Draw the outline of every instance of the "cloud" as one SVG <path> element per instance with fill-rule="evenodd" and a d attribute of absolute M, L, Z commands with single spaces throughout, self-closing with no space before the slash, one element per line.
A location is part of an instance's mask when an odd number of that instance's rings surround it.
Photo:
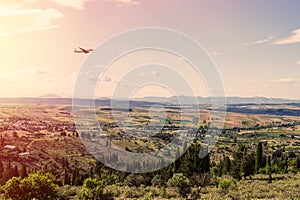
<path fill-rule="evenodd" d="M 81 10 L 84 9 L 84 6 L 87 2 L 94 1 L 96 0 L 49 0 L 56 3 L 62 6 L 72 8 L 77 10 Z M 127 5 L 137 5 L 141 3 L 137 0 L 103 0 L 101 1 L 110 2 L 108 1 L 115 2 L 117 5 L 117 7 L 121 7 Z"/>
<path fill-rule="evenodd" d="M 300 66 L 300 59 L 298 62 L 297 60 L 297 64 L 299 64 Z"/>
<path fill-rule="evenodd" d="M 1 77 L 17 77 L 22 76 L 26 74 L 46 74 L 48 73 L 46 69 L 42 68 L 20 68 L 22 69 L 17 69 L 11 70 L 3 74 Z"/>
<path fill-rule="evenodd" d="M 247 45 L 253 45 L 266 43 L 274 39 L 274 36 L 268 36 L 267 38 L 259 40 L 252 42 L 244 43 L 242 44 L 246 46 Z"/>
<path fill-rule="evenodd" d="M 0 36 L 11 36 L 20 33 L 34 31 L 43 31 L 59 27 L 57 24 L 53 24 L 53 21 L 62 17 L 64 15 L 55 9 L 51 8 L 45 10 L 39 9 L 23 9 L 21 4 L 4 4 L 0 3 Z"/>
<path fill-rule="evenodd" d="M 72 8 L 78 10 L 80 10 L 84 9 L 84 4 L 89 1 L 92 1 L 90 0 L 49 0 L 56 3 L 62 6 Z"/>
<path fill-rule="evenodd" d="M 11 70 L 7 72 L 0 74 L 0 81 L 3 83 L 9 82 L 10 83 L 15 82 L 16 78 L 20 76 L 25 77 L 23 76 L 29 72 L 29 70 L 27 69 L 14 69 L 16 70 Z"/>
<path fill-rule="evenodd" d="M 288 37 L 274 41 L 273 44 L 280 45 L 286 44 L 299 43 L 300 41 L 300 29 L 295 29 L 297 30 L 292 31 L 291 35 Z"/>
<path fill-rule="evenodd" d="M 103 72 L 103 70 L 104 69 L 100 70 L 105 67 L 103 66 L 94 65 L 89 68 L 90 69 L 85 71 L 79 72 L 74 72 L 69 75 L 69 77 L 70 79 L 75 81 L 79 79 L 86 82 L 88 84 L 97 84 L 98 82 L 99 81 L 109 83 L 107 82 L 115 83 L 116 81 L 116 79 L 112 76 L 109 74 L 105 72 Z M 99 73 L 99 69 L 101 72 L 101 74 L 99 74 Z M 100 75 L 98 77 L 97 74 L 98 74 Z"/>
<path fill-rule="evenodd" d="M 294 83 L 299 81 L 300 80 L 296 79 L 290 77 L 286 77 L 284 78 L 276 79 L 271 82 L 278 83 Z"/>
<path fill-rule="evenodd" d="M 118 2 L 117 7 L 121 7 L 127 5 L 138 5 L 141 3 L 139 1 L 135 0 L 115 0 Z"/>
<path fill-rule="evenodd" d="M 18 68 L 20 69 L 15 69 L 7 71 L 1 74 L 0 75 L 0 82 L 3 83 L 10 84 L 15 83 L 19 83 L 25 80 L 28 80 L 39 79 L 38 75 L 43 75 L 47 74 L 47 71 L 45 69 L 41 68 Z"/>
<path fill-rule="evenodd" d="M 37 74 L 44 75 L 48 73 L 48 71 L 46 69 L 42 68 L 35 68 L 34 67 L 33 72 Z"/>

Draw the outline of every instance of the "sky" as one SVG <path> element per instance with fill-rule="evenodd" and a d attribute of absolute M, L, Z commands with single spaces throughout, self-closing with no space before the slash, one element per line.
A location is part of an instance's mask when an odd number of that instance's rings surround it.
<path fill-rule="evenodd" d="M 56 94 L 63 97 L 72 97 L 78 74 L 84 64 L 88 60 L 90 55 L 73 53 L 75 47 L 96 48 L 92 54 L 96 54 L 100 44 L 113 36 L 125 31 L 146 27 L 156 27 L 174 30 L 182 33 L 198 42 L 205 50 L 214 63 L 220 75 L 226 96 L 233 96 L 250 97 L 254 96 L 275 97 L 300 100 L 300 1 L 290 0 L 255 0 L 249 1 L 241 0 L 103 0 L 0 0 L 0 97 L 42 96 L 48 94 Z M 213 93 L 214 88 L 207 85 L 205 78 L 193 73 L 191 66 L 180 56 L 165 52 L 145 50 L 122 56 L 106 69 L 99 83 L 95 96 L 113 96 L 115 91 L 128 87 L 132 82 L 140 80 L 148 80 L 166 79 L 170 73 L 158 64 L 168 65 L 192 85 L 193 91 L 196 95 L 207 96 Z M 164 86 L 153 83 L 141 85 L 129 93 L 135 97 L 154 96 L 189 95 L 182 90 L 178 92 L 171 87 L 184 85 L 181 79 L 175 79 L 175 74 L 168 82 L 171 86 Z M 126 76 L 134 66 L 143 64 L 156 63 L 151 66 L 145 67 L 145 72 L 136 70 L 136 76 Z M 95 62 L 95 70 L 99 67 Z"/>

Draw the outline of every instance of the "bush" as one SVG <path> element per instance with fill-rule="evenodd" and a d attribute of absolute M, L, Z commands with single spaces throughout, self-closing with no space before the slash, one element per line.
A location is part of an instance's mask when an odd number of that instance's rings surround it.
<path fill-rule="evenodd" d="M 113 193 L 107 190 L 104 190 L 105 186 L 105 180 L 101 179 L 100 181 L 99 177 L 97 177 L 94 178 L 88 177 L 90 178 L 85 179 L 81 190 L 80 190 L 78 195 L 79 199 L 100 200 L 104 200 L 113 199 Z"/>
<path fill-rule="evenodd" d="M 59 200 L 66 200 L 71 198 L 69 197 L 75 197 L 77 194 L 79 190 L 79 188 L 75 186 L 65 185 L 63 186 L 58 188 L 57 191 L 57 195 Z"/>
<path fill-rule="evenodd" d="M 153 186 L 160 187 L 164 185 L 164 182 L 162 177 L 160 177 L 162 176 L 158 174 L 156 175 L 155 175 L 151 181 L 152 185 Z"/>
<path fill-rule="evenodd" d="M 142 175 L 135 174 L 132 174 L 128 175 L 125 179 L 124 184 L 131 187 L 134 186 L 138 187 L 142 185 L 142 184 L 145 185 L 149 185 L 149 179 L 147 177 L 143 177 Z"/>
<path fill-rule="evenodd" d="M 10 198 L 15 200 L 34 199 L 54 199 L 57 195 L 56 187 L 58 186 L 53 183 L 54 177 L 50 174 L 43 174 L 39 172 L 34 174 L 29 174 L 29 176 L 23 179 L 15 177 L 12 178 L 7 181 L 3 188 L 5 192 L 4 194 L 5 198 Z"/>
<path fill-rule="evenodd" d="M 230 187 L 231 186 L 232 186 L 234 182 L 233 181 L 232 179 L 223 179 L 219 181 L 219 185 L 218 183 L 219 188 L 221 188 L 223 192 L 226 192 Z"/>
<path fill-rule="evenodd" d="M 177 173 L 176 175 L 175 173 L 171 179 L 170 178 L 167 184 L 171 187 L 175 187 L 178 188 L 179 194 L 184 198 L 188 196 L 191 191 L 190 182 L 188 178 L 186 177 L 181 173 Z"/>

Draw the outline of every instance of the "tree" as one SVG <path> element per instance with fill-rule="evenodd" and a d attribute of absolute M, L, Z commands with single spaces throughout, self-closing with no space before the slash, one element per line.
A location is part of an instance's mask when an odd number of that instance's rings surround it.
<path fill-rule="evenodd" d="M 207 186 L 211 181 L 211 179 L 212 177 L 210 173 L 195 173 L 192 178 L 191 180 L 192 186 L 197 187 L 195 191 L 192 193 L 194 197 L 198 199 L 199 198 L 200 198 L 201 193 L 201 189 Z"/>
<path fill-rule="evenodd" d="M 71 183 L 71 179 L 67 169 L 65 169 L 64 172 L 64 184 L 66 185 L 70 185 Z"/>
<path fill-rule="evenodd" d="M 253 175 L 254 171 L 254 155 L 250 154 L 250 155 L 248 154 L 243 157 L 242 170 L 243 175 L 246 180 L 247 175 L 248 176 Z"/>
<path fill-rule="evenodd" d="M 174 166 L 175 173 L 183 173 L 185 176 L 190 177 L 195 173 L 200 173 L 209 172 L 210 170 L 210 156 L 207 149 L 206 149 L 199 144 L 198 141 L 194 141 L 190 146 L 186 152 L 178 159 L 175 161 Z M 207 154 L 202 158 L 199 157 L 199 151 L 203 151 Z"/>
<path fill-rule="evenodd" d="M 88 177 L 90 178 L 85 179 L 81 190 L 79 192 L 79 199 L 98 200 L 103 200 L 112 199 L 112 193 L 110 192 L 105 191 L 104 189 L 106 185 L 106 180 L 102 179 L 101 180 L 99 176 L 95 176 L 95 178 Z"/>
<path fill-rule="evenodd" d="M 300 169 L 300 162 L 299 155 L 296 160 L 296 168 L 298 172 Z"/>
<path fill-rule="evenodd" d="M 240 180 L 242 178 L 241 175 L 242 163 L 240 159 L 237 158 L 233 160 L 232 163 L 231 174 L 234 179 L 236 179 Z"/>
<path fill-rule="evenodd" d="M 13 171 L 11 172 L 13 172 L 12 176 L 17 177 L 19 177 L 19 173 L 18 168 L 17 166 L 14 166 Z"/>
<path fill-rule="evenodd" d="M 2 178 L 2 174 L 4 170 L 3 162 L 0 160 L 0 174 Z"/>
<path fill-rule="evenodd" d="M 124 184 L 129 186 L 132 187 L 130 186 L 135 186 L 137 187 L 141 185 L 142 184 L 146 185 L 147 180 L 141 175 L 137 174 L 132 174 L 128 175 L 125 179 Z"/>
<path fill-rule="evenodd" d="M 232 160 L 231 165 L 231 171 L 230 173 L 234 179 L 236 179 L 240 180 L 242 177 L 243 164 L 244 166 L 243 160 L 245 153 L 247 150 L 246 146 L 242 145 L 239 145 L 238 150 L 235 152 L 233 154 L 234 159 Z"/>
<path fill-rule="evenodd" d="M 4 185 L 5 197 L 9 199 L 9 198 L 19 200 L 41 199 L 45 200 L 49 199 L 55 199 L 56 195 L 56 186 L 53 182 L 54 178 L 51 174 L 43 174 L 39 172 L 38 173 L 32 174 L 31 174 L 27 177 L 23 179 L 19 177 L 14 177 L 8 180 L 6 184 Z"/>
<path fill-rule="evenodd" d="M 223 161 L 223 165 L 222 168 L 223 174 L 228 174 L 230 172 L 231 166 L 231 162 L 228 156 L 225 156 Z"/>
<path fill-rule="evenodd" d="M 2 174 L 2 180 L 4 183 L 8 180 L 13 177 L 13 169 L 10 161 L 8 161 L 7 167 L 5 169 Z"/>
<path fill-rule="evenodd" d="M 7 181 L 3 188 L 5 192 L 4 194 L 6 198 L 9 198 L 17 200 L 21 200 L 25 199 L 24 196 L 23 191 L 22 191 L 20 186 L 22 179 L 19 177 L 13 177 Z"/>
<path fill-rule="evenodd" d="M 80 176 L 79 170 L 76 166 L 74 170 L 73 169 L 72 180 L 72 185 L 77 185 L 75 186 L 81 185 L 83 180 L 82 179 L 81 174 Z"/>
<path fill-rule="evenodd" d="M 263 155 L 262 144 L 263 143 L 259 142 L 257 148 L 255 158 L 255 172 L 256 174 L 260 171 L 258 170 L 264 166 L 262 166 L 263 164 Z"/>
<path fill-rule="evenodd" d="M 177 173 L 172 175 L 174 176 L 170 179 L 168 181 L 167 185 L 171 187 L 176 187 L 178 190 L 181 197 L 186 198 L 191 191 L 190 182 L 188 178 L 181 173 Z"/>

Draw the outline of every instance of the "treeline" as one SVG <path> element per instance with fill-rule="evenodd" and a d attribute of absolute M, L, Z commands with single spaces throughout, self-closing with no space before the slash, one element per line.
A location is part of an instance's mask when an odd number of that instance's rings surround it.
<path fill-rule="evenodd" d="M 265 174 L 269 175 L 269 181 L 272 182 L 272 174 L 289 173 L 295 173 L 299 172 L 300 168 L 300 160 L 299 155 L 297 155 L 293 152 L 287 152 L 283 149 L 275 151 L 270 155 L 266 155 L 263 149 L 265 144 L 266 148 L 267 147 L 266 143 L 260 142 L 256 146 L 256 151 L 252 151 L 249 147 L 242 144 L 239 145 L 237 151 L 233 152 L 232 160 L 228 156 L 224 156 L 222 160 L 217 164 L 212 162 L 211 172 L 215 175 L 221 177 L 224 175 L 229 175 L 238 180 L 243 179 L 241 178 L 247 179 L 247 177 L 251 179 L 252 175 L 259 174 Z"/>
<path fill-rule="evenodd" d="M 198 141 L 194 141 L 188 150 L 177 160 L 172 164 L 157 171 L 140 174 L 135 173 L 133 174 L 114 170 L 103 165 L 102 163 L 98 162 L 96 166 L 91 168 L 89 172 L 83 173 L 76 167 L 72 169 L 70 174 L 70 167 L 67 160 L 64 158 L 63 165 L 64 169 L 65 169 L 63 178 L 57 174 L 55 180 L 50 182 L 54 182 L 57 186 L 67 185 L 82 186 L 82 188 L 78 194 L 81 199 L 108 199 L 112 197 L 112 194 L 105 192 L 104 188 L 108 185 L 117 185 L 138 186 L 144 185 L 145 186 L 167 187 L 166 186 L 178 187 L 180 193 L 183 197 L 189 194 L 191 190 L 191 186 L 202 185 L 201 178 L 204 174 L 209 174 L 210 168 L 210 158 L 209 154 L 202 159 L 198 157 L 201 147 Z M 9 190 L 11 185 L 12 179 L 15 185 L 17 179 L 19 184 L 18 188 L 22 186 L 21 182 L 25 179 L 31 178 L 31 175 L 25 174 L 21 176 L 19 172 L 14 172 L 10 171 L 11 175 L 10 179 L 6 183 L 3 187 L 5 190 Z M 40 172 L 47 173 L 51 172 L 50 168 L 45 168 Z M 8 173 L 8 166 L 7 170 L 3 169 L 3 173 Z M 5 191 L 1 191 L 6 195 L 8 195 Z M 39 171 L 32 174 L 40 173 Z"/>
<path fill-rule="evenodd" d="M 21 165 L 21 167 L 19 167 L 16 165 L 13 166 L 9 160 L 6 167 L 0 159 L 0 185 L 2 185 L 11 178 L 14 177 L 21 177 L 23 178 L 27 176 L 28 175 L 27 168 L 25 165 Z"/>
<path fill-rule="evenodd" d="M 267 174 L 269 183 L 273 181 L 272 175 L 282 173 L 297 173 L 300 169 L 300 162 L 299 155 L 293 152 L 289 152 L 282 149 L 270 153 L 266 150 L 268 147 L 266 142 L 260 142 L 251 146 L 243 144 L 239 144 L 236 150 L 229 156 L 224 156 L 221 160 L 217 161 L 211 162 L 209 154 L 202 158 L 198 157 L 201 147 L 200 140 L 195 139 L 183 155 L 172 164 L 156 171 L 141 174 L 135 173 L 132 174 L 111 169 L 99 162 L 87 172 L 80 170 L 77 165 L 70 166 L 69 162 L 67 158 L 62 158 L 61 160 L 63 171 L 59 174 L 52 169 L 50 164 L 42 169 L 43 174 L 52 172 L 53 176 L 50 181 L 50 187 L 67 185 L 82 186 L 77 195 L 79 199 L 112 199 L 114 194 L 104 188 L 111 185 L 135 187 L 146 186 L 152 186 L 161 188 L 172 187 L 176 187 L 181 197 L 199 198 L 201 189 L 208 185 L 213 185 L 226 188 L 229 183 L 221 180 L 225 177 L 231 177 L 236 180 L 247 179 L 252 179 L 254 174 Z M 11 198 L 6 191 L 12 191 L 10 187 L 20 188 L 20 192 L 28 188 L 25 183 L 29 183 L 34 185 L 34 181 L 38 181 L 37 176 L 30 175 L 40 172 L 28 173 L 26 167 L 20 167 L 12 166 L 9 162 L 6 167 L 0 161 L 0 173 L 3 186 L 1 191 L 6 198 Z M 133 162 L 133 168 L 139 169 L 145 167 L 143 164 Z M 117 162 L 119 158 L 115 155 L 111 155 L 107 159 Z M 54 197 L 57 194 L 49 194 L 49 199 Z M 19 199 L 28 199 L 26 197 L 18 196 Z M 150 165 L 155 163 L 148 162 L 144 165 Z M 45 179 L 50 176 L 40 176 Z M 34 196 L 30 196 L 30 198 L 39 198 Z M 205 129 L 198 132 L 203 133 Z M 197 189 L 192 191 L 192 187 Z M 50 191 L 55 193 L 55 189 Z M 21 193 L 26 195 L 26 191 Z M 195 138 L 201 137 L 201 134 Z"/>
<path fill-rule="evenodd" d="M 300 122 L 296 121 L 288 123 L 283 123 L 279 121 L 272 121 L 272 123 L 263 125 L 257 124 L 256 124 L 253 126 L 248 126 L 246 121 L 243 121 L 242 124 L 244 127 L 237 127 L 227 129 L 223 129 L 223 133 L 230 132 L 250 131 L 255 131 L 264 129 L 281 128 L 293 128 L 291 129 L 295 130 L 296 126 L 300 125 Z"/>

